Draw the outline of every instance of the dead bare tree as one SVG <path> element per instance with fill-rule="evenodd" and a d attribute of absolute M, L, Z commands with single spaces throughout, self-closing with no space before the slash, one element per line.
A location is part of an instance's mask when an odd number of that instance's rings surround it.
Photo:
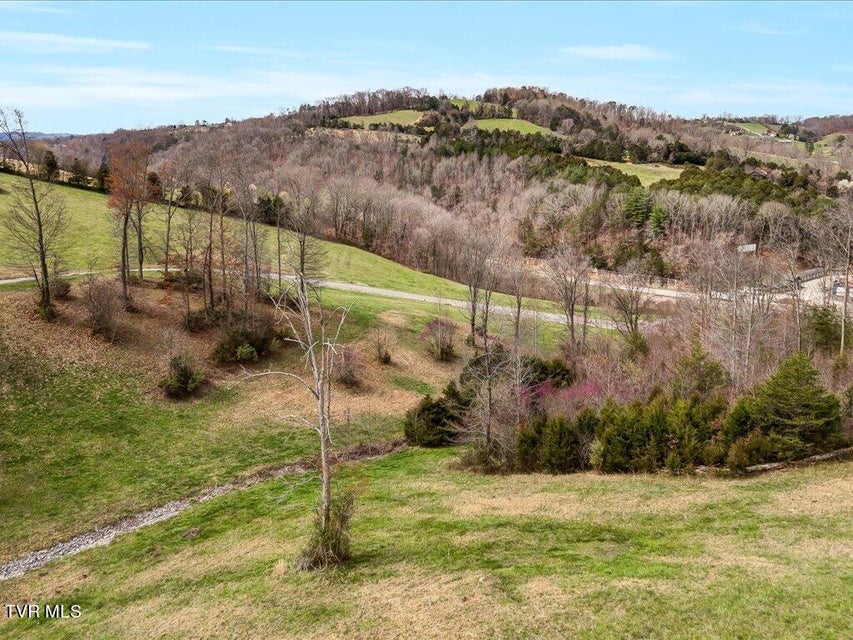
<path fill-rule="evenodd" d="M 642 272 L 638 261 L 631 261 L 620 270 L 620 278 L 610 291 L 610 315 L 624 337 L 639 335 L 640 319 L 648 310 L 651 302 L 651 296 L 645 289 L 646 278 Z"/>
<path fill-rule="evenodd" d="M 291 334 L 289 340 L 301 350 L 309 376 L 283 371 L 266 371 L 258 375 L 279 375 L 295 380 L 310 393 L 315 402 L 316 412 L 312 426 L 318 435 L 320 444 L 321 498 L 318 510 L 319 534 L 319 547 L 310 549 L 310 557 L 304 557 L 301 564 L 306 568 L 321 568 L 344 560 L 330 544 L 333 540 L 330 530 L 335 524 L 332 517 L 331 458 L 332 439 L 331 435 L 333 378 L 341 331 L 350 309 L 340 307 L 332 310 L 323 304 L 321 289 L 313 271 L 319 266 L 314 258 L 319 254 L 311 247 L 317 242 L 307 232 L 293 233 L 290 255 L 291 284 L 284 294 L 274 300 L 282 322 L 286 324 Z M 306 220 L 303 229 L 310 227 Z"/>
<path fill-rule="evenodd" d="M 853 194 L 848 193 L 846 197 L 839 201 L 839 206 L 829 214 L 826 228 L 829 236 L 832 240 L 832 247 L 843 265 L 843 285 L 844 289 L 843 298 L 841 331 L 839 353 L 843 355 L 845 350 L 846 332 L 850 294 L 850 278 L 851 258 L 853 258 Z"/>
<path fill-rule="evenodd" d="M 32 161 L 30 145 L 23 113 L 16 109 L 9 113 L 0 108 L 0 148 L 20 164 L 26 180 L 25 186 L 13 188 L 13 201 L 4 220 L 11 252 L 33 275 L 40 292 L 38 307 L 42 315 L 49 320 L 53 316 L 49 263 L 56 260 L 63 234 L 67 226 L 64 202 L 57 197 L 51 184 L 36 181 L 36 168 Z"/>
<path fill-rule="evenodd" d="M 158 174 L 162 192 L 161 199 L 165 207 L 164 215 L 166 224 L 164 236 L 164 276 L 169 277 L 171 258 L 172 223 L 175 215 L 180 207 L 185 207 L 191 204 L 191 193 L 189 186 L 191 171 L 191 163 L 189 157 L 183 157 L 180 162 L 168 162 L 161 167 Z"/>
<path fill-rule="evenodd" d="M 548 261 L 546 267 L 548 275 L 554 286 L 566 319 L 566 324 L 572 345 L 585 345 L 587 332 L 587 324 L 589 301 L 589 286 L 590 274 L 589 259 L 580 248 L 562 240 Z M 582 308 L 582 323 L 581 338 L 579 341 L 576 334 L 576 321 L 578 305 Z"/>

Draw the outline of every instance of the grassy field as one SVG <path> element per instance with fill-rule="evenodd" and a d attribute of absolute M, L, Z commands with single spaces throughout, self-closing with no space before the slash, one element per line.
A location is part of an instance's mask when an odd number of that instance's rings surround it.
<path fill-rule="evenodd" d="M 415 270 L 355 247 L 320 240 L 326 256 L 325 277 L 330 280 L 366 285 L 381 288 L 463 301 L 467 296 L 467 287 L 459 283 Z M 96 269 L 114 268 L 116 262 L 107 197 L 101 194 L 58 185 L 56 189 L 65 201 L 68 212 L 69 222 L 66 246 L 63 252 L 65 267 L 69 270 L 82 270 L 88 267 L 90 258 L 94 258 Z M 165 227 L 162 210 L 154 206 L 147 220 L 151 247 L 161 246 Z M 25 274 L 20 270 L 3 266 L 4 259 L 9 262 L 0 249 L 0 278 Z M 0 187 L 8 192 L 13 184 L 23 182 L 22 178 L 0 173 Z M 267 228 L 266 244 L 270 255 L 274 249 L 274 229 Z M 509 296 L 497 295 L 495 299 L 496 304 L 512 305 Z M 0 193 L 0 211 L 8 204 L 12 196 Z M 543 301 L 542 310 L 556 311 L 555 305 Z M 155 264 L 161 257 L 155 250 L 151 259 Z M 5 231 L 0 228 L 0 248 Z M 236 220 L 228 219 L 230 224 L 239 224 Z M 534 301 L 526 301 L 526 305 L 534 305 Z"/>
<path fill-rule="evenodd" d="M 366 128 L 373 124 L 397 124 L 406 126 L 415 124 L 422 116 L 424 112 L 412 110 L 397 110 L 382 114 L 377 114 L 366 116 L 353 116 L 342 119 L 354 124 L 360 124 Z"/>
<path fill-rule="evenodd" d="M 217 332 L 178 336 L 181 349 L 203 365 L 214 386 L 202 398 L 186 403 L 165 401 L 156 388 L 168 360 L 167 328 L 178 326 L 180 305 L 174 292 L 150 288 L 133 292 L 141 312 L 122 316 L 118 341 L 113 346 L 91 336 L 86 326 L 79 288 L 73 290 L 76 299 L 59 304 L 60 322 L 46 325 L 34 317 L 30 292 L 0 291 L 0 500 L 4 534 L 0 539 L 0 560 L 62 540 L 80 532 L 227 480 L 259 466 L 285 463 L 317 452 L 316 436 L 298 420 L 312 411 L 310 397 L 293 382 L 283 378 L 264 378 L 234 386 L 241 371 L 218 368 L 211 359 Z M 356 345 L 369 365 L 362 389 L 338 389 L 334 406 L 337 446 L 384 441 L 401 435 L 402 415 L 425 394 L 440 389 L 460 371 L 464 358 L 443 366 L 432 361 L 419 337 L 427 321 L 441 315 L 459 324 L 457 344 L 462 357 L 470 351 L 462 345 L 467 323 L 463 310 L 427 303 L 331 290 L 323 293 L 327 305 L 351 307 L 342 339 Z M 522 334 L 529 349 L 552 352 L 564 337 L 565 328 L 555 323 L 524 321 Z M 373 367 L 372 331 L 387 334 L 393 361 L 390 367 Z M 294 349 L 282 349 L 278 355 L 253 367 L 300 371 L 302 366 Z M 493 334 L 512 339 L 512 319 L 494 315 L 490 323 Z"/>
<path fill-rule="evenodd" d="M 525 134 L 533 134 L 538 133 L 560 137 L 561 135 L 549 129 L 521 119 L 495 118 L 491 119 L 484 119 L 476 121 L 476 125 L 479 129 L 486 130 L 515 131 Z"/>
<path fill-rule="evenodd" d="M 766 126 L 757 122 L 735 122 L 733 124 L 754 135 L 760 135 L 768 132 L 771 130 Z"/>
<path fill-rule="evenodd" d="M 610 166 L 615 168 L 628 175 L 635 175 L 639 178 L 642 185 L 646 187 L 660 180 L 667 179 L 674 179 L 678 178 L 683 170 L 683 167 L 673 167 L 657 164 L 636 164 L 620 162 L 615 162 L 586 158 L 586 162 L 592 166 Z"/>
<path fill-rule="evenodd" d="M 75 620 L 0 620 L 0 632 L 6 639 L 108 638 L 395 638 L 752 639 L 796 640 L 848 638 L 853 634 L 853 501 L 853 463 L 835 464 L 734 481 L 665 476 L 475 476 L 452 468 L 456 450 L 412 450 L 341 470 L 337 482 L 360 488 L 353 528 L 353 560 L 343 568 L 325 573 L 299 573 L 292 564 L 305 540 L 316 488 L 285 480 L 267 482 L 195 507 L 176 518 L 51 565 L 32 575 L 0 584 L 2 601 L 78 604 L 83 614 Z"/>

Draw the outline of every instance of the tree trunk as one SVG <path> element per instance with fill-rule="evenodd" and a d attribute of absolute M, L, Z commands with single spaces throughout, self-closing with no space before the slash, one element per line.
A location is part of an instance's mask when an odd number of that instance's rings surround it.
<path fill-rule="evenodd" d="M 840 355 L 843 355 L 845 351 L 846 331 L 846 323 L 848 315 L 849 291 L 849 283 L 851 251 L 851 232 L 853 232 L 853 225 L 848 224 L 848 228 L 845 258 L 844 289 L 843 310 L 841 328 L 840 351 Z"/>
<path fill-rule="evenodd" d="M 122 294 L 125 308 L 130 307 L 130 299 L 128 286 L 129 266 L 129 251 L 128 230 L 130 219 L 130 212 L 128 211 L 123 215 L 122 230 L 121 253 L 121 274 Z"/>
<path fill-rule="evenodd" d="M 137 208 L 137 246 L 138 268 L 138 276 L 141 283 L 144 278 L 144 273 L 143 269 L 144 257 L 143 232 L 143 213 L 138 203 Z"/>
<path fill-rule="evenodd" d="M 170 246 L 171 224 L 174 213 L 171 209 L 171 204 L 167 215 L 165 235 L 164 271 L 164 277 L 168 277 L 169 273 L 170 251 Z"/>

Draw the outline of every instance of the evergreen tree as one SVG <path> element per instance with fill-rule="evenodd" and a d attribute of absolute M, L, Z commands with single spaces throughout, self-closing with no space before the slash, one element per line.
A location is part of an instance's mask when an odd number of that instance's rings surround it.
<path fill-rule="evenodd" d="M 651 212 L 649 220 L 652 232 L 655 237 L 660 237 L 665 233 L 668 220 L 667 212 L 659 205 L 655 205 Z"/>
<path fill-rule="evenodd" d="M 752 404 L 752 418 L 764 433 L 774 433 L 799 439 L 806 443 L 822 443 L 833 436 L 841 436 L 841 405 L 837 396 L 824 388 L 820 382 L 819 373 L 806 354 L 800 352 L 783 362 L 778 371 L 760 387 Z"/>
<path fill-rule="evenodd" d="M 59 164 L 53 151 L 47 150 L 44 155 L 43 164 L 43 172 L 45 179 L 52 182 L 59 176 Z"/>
<path fill-rule="evenodd" d="M 652 200 L 649 192 L 642 188 L 634 188 L 628 195 L 623 205 L 623 213 L 626 219 L 638 228 L 643 226 L 649 218 L 652 211 Z"/>
<path fill-rule="evenodd" d="M 95 177 L 99 191 L 107 191 L 107 179 L 109 175 L 109 168 L 107 163 L 105 159 L 103 159 L 97 172 Z"/>
<path fill-rule="evenodd" d="M 85 163 L 76 157 L 73 160 L 70 170 L 71 175 L 68 181 L 71 184 L 79 186 L 86 186 L 88 183 L 88 170 Z"/>

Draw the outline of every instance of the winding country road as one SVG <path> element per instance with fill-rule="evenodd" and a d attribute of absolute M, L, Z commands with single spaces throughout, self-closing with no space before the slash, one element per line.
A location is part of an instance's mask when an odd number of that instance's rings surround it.
<path fill-rule="evenodd" d="M 405 292 L 346 282 L 324 280 L 317 283 L 321 287 L 331 289 L 368 295 L 407 300 L 439 305 L 443 305 L 455 308 L 466 309 L 469 304 L 464 300 L 457 300 L 440 297 Z M 521 317 L 556 323 L 565 323 L 565 318 L 564 314 L 537 311 L 523 309 Z M 607 329 L 617 329 L 616 323 L 610 320 L 598 318 L 587 318 L 588 326 Z M 504 316 L 515 316 L 515 308 L 493 305 L 489 312 Z M 0 279 L 0 285 L 33 282 L 34 277 L 24 277 Z M 73 277 L 107 272 L 73 271 L 64 275 Z M 144 272 L 161 272 L 160 268 L 147 268 Z M 576 315 L 576 323 L 580 324 L 583 319 Z M 654 322 L 640 322 L 650 327 Z M 648 292 L 653 295 L 658 295 L 656 289 Z M 660 290 L 669 293 L 673 293 L 666 290 Z"/>

